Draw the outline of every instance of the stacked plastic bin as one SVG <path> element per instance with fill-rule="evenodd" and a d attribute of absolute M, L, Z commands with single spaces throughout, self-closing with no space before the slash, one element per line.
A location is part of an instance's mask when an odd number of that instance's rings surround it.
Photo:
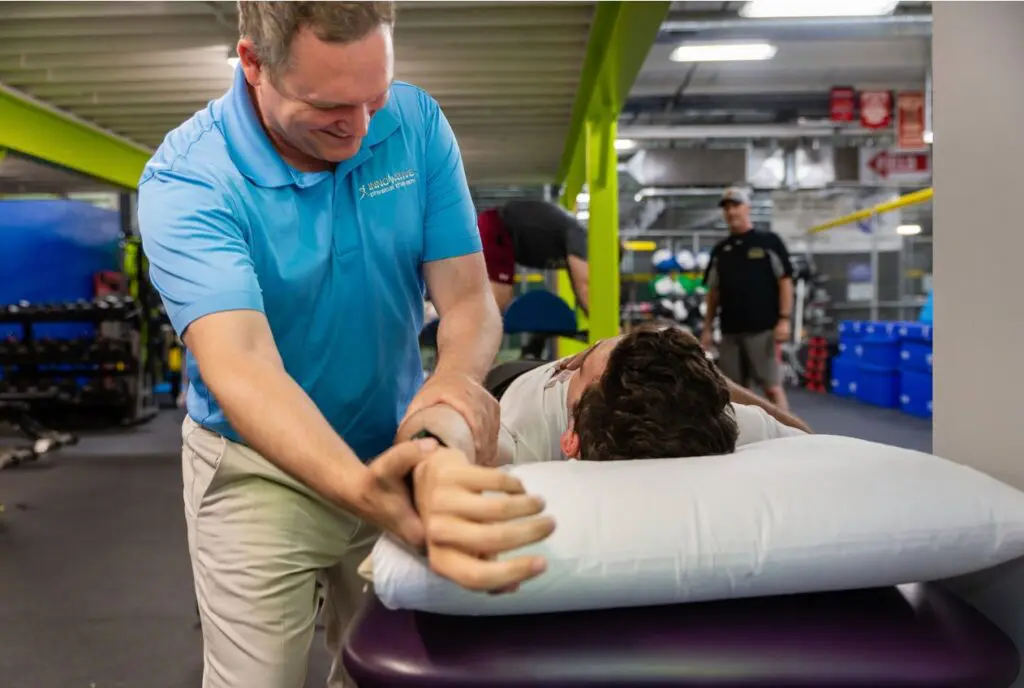
<path fill-rule="evenodd" d="M 933 385 L 932 380 L 933 344 L 932 326 L 921 323 L 906 323 L 899 326 L 899 334 L 901 339 L 900 360 L 900 407 L 905 413 L 924 418 L 931 418 Z"/>
<path fill-rule="evenodd" d="M 839 325 L 839 354 L 831 361 L 830 386 L 832 393 L 838 396 L 851 398 L 856 397 L 857 387 L 857 372 L 859 363 L 856 350 L 861 338 L 863 323 L 856 321 L 842 321 Z"/>
<path fill-rule="evenodd" d="M 842 321 L 839 326 L 839 355 L 832 360 L 830 381 L 831 391 L 837 396 L 855 398 L 864 403 L 885 408 L 899 408 L 907 414 L 930 419 L 932 412 L 932 326 L 921 323 Z"/>
<path fill-rule="evenodd" d="M 895 408 L 899 407 L 900 385 L 900 356 L 901 348 L 900 331 L 901 323 L 887 322 L 866 322 L 861 324 L 861 338 L 854 347 L 858 362 L 856 378 L 856 396 L 859 401 L 871 405 L 886 408 Z"/>

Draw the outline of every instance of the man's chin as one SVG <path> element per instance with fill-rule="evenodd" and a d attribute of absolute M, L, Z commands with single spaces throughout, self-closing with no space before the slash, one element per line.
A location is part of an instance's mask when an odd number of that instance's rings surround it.
<path fill-rule="evenodd" d="M 345 139 L 318 146 L 317 157 L 332 163 L 338 163 L 343 162 L 351 158 L 358 153 L 361 143 L 361 139 Z"/>

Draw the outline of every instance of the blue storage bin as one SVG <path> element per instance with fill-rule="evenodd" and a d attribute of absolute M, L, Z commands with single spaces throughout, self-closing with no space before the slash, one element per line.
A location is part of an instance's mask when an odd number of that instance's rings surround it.
<path fill-rule="evenodd" d="M 863 325 L 863 321 L 853 321 L 847 320 L 845 321 L 841 321 L 838 326 L 838 332 L 841 339 L 846 338 L 850 338 L 855 339 L 860 337 Z"/>
<path fill-rule="evenodd" d="M 856 395 L 858 400 L 864 403 L 885 408 L 898 408 L 900 398 L 900 373 L 894 370 L 868 365 L 861 363 L 857 371 L 856 384 Z"/>
<path fill-rule="evenodd" d="M 932 373 L 933 349 L 931 344 L 917 341 L 905 341 L 901 344 L 899 369 L 923 372 L 930 374 Z"/>
<path fill-rule="evenodd" d="M 902 340 L 925 342 L 931 343 L 933 340 L 933 329 L 930 324 L 922 323 L 901 323 L 898 329 L 898 333 Z"/>
<path fill-rule="evenodd" d="M 891 370 L 899 368 L 901 351 L 899 339 L 893 337 L 884 339 L 877 335 L 875 339 L 863 339 L 853 347 L 855 355 L 861 364 Z"/>
<path fill-rule="evenodd" d="M 926 418 L 932 418 L 932 400 L 933 392 L 932 377 L 930 373 L 909 370 L 905 370 L 900 373 L 900 407 L 902 411 L 910 415 Z"/>
<path fill-rule="evenodd" d="M 899 339 L 903 323 L 898 322 L 876 321 L 871 321 L 862 323 L 861 334 L 862 341 L 890 341 Z"/>
<path fill-rule="evenodd" d="M 830 390 L 837 396 L 851 398 L 856 395 L 858 362 L 856 358 L 851 355 L 841 355 L 832 359 L 831 368 Z"/>

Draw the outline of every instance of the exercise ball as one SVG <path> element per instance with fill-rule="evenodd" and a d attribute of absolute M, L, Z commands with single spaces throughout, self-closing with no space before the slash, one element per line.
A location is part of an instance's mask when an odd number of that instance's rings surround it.
<path fill-rule="evenodd" d="M 673 280 L 669 277 L 663 277 L 655 281 L 654 286 L 655 293 L 659 296 L 667 296 L 671 294 L 673 290 Z"/>
<path fill-rule="evenodd" d="M 710 252 L 706 251 L 700 251 L 697 256 L 697 265 L 699 269 L 703 271 L 707 269 L 710 263 Z"/>
<path fill-rule="evenodd" d="M 695 269 L 696 265 L 696 259 L 691 250 L 681 250 L 676 256 L 676 261 L 682 271 L 691 271 Z"/>
<path fill-rule="evenodd" d="M 675 257 L 669 249 L 661 249 L 656 251 L 652 255 L 652 264 L 656 271 L 663 272 L 669 272 L 677 269 Z"/>
<path fill-rule="evenodd" d="M 682 300 L 675 302 L 674 307 L 674 311 L 675 317 L 678 322 L 683 322 L 686 320 L 689 313 Z"/>

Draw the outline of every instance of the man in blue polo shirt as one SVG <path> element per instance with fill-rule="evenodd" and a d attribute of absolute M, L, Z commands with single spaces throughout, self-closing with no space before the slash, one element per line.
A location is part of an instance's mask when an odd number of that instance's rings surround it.
<path fill-rule="evenodd" d="M 139 188 L 139 223 L 153 283 L 188 351 L 188 415 L 183 428 L 184 503 L 204 639 L 204 687 L 300 688 L 314 627 L 317 582 L 327 587 L 324 608 L 328 644 L 338 654 L 345 627 L 364 597 L 356 570 L 381 529 L 427 552 L 434 570 L 474 590 L 508 590 L 544 569 L 535 556 L 497 560 L 495 555 L 544 539 L 554 524 L 537 516 L 544 506 L 504 472 L 467 463 L 467 453 L 486 465 L 497 451 L 497 403 L 480 385 L 499 345 L 502 325 L 489 287 L 460 154 L 451 129 L 435 101 L 413 86 L 392 81 L 393 6 L 385 3 L 241 2 L 237 69 L 231 90 L 169 134 L 144 171 Z M 417 343 L 426 286 L 441 317 L 438 370 L 424 385 Z M 440 410 L 465 422 L 461 451 L 439 448 L 433 439 L 412 439 Z M 330 685 L 348 682 L 337 660 Z M 406 485 L 411 475 L 415 485 L 415 510 Z"/>

